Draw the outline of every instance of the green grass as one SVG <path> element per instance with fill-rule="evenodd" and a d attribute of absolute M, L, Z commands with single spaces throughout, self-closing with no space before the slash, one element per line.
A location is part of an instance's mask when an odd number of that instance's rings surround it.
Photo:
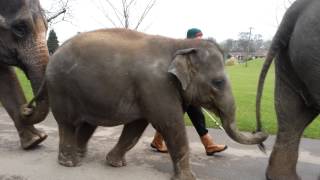
<path fill-rule="evenodd" d="M 30 82 L 26 77 L 24 73 L 19 69 L 16 69 L 16 73 L 20 81 L 21 87 L 22 85 L 23 90 L 25 93 L 26 97 L 28 101 L 31 100 L 32 96 L 33 98 L 33 93 L 31 87 Z"/>
<path fill-rule="evenodd" d="M 237 125 L 240 130 L 250 132 L 255 130 L 256 123 L 255 116 L 255 100 L 258 78 L 263 62 L 262 60 L 256 60 L 248 62 L 248 68 L 243 65 L 227 66 L 226 69 L 228 75 L 231 81 L 231 84 L 235 98 L 237 107 Z M 264 90 L 262 102 L 262 121 L 263 127 L 268 133 L 275 134 L 277 130 L 276 115 L 275 116 L 273 96 L 274 92 L 274 67 L 272 66 L 268 73 L 268 75 L 264 86 Z M 315 120 L 306 130 L 304 134 L 305 137 L 314 138 L 320 138 L 320 132 L 318 129 L 320 125 L 320 120 Z M 21 71 L 17 69 L 17 73 L 27 97 L 28 101 L 32 98 L 33 94 L 29 82 Z M 207 126 L 213 128 L 217 128 L 207 115 L 206 116 Z M 187 115 L 185 117 L 187 125 L 192 125 Z"/>

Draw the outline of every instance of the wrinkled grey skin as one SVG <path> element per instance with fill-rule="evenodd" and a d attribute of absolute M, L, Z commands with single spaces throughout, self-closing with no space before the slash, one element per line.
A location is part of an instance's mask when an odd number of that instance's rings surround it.
<path fill-rule="evenodd" d="M 43 132 L 38 130 L 32 125 L 41 121 L 44 120 L 48 112 L 48 97 L 46 91 L 42 91 L 36 103 L 36 106 L 33 110 L 32 107 L 26 107 L 26 100 L 23 92 L 15 74 L 12 66 L 16 66 L 23 70 L 30 81 L 35 94 L 40 87 L 45 71 L 48 60 L 48 53 L 45 36 L 47 28 L 46 22 L 38 0 L 0 0 L 0 101 L 11 117 L 12 118 L 20 136 L 21 146 L 25 149 L 31 148 L 43 141 L 48 136 Z"/>
<path fill-rule="evenodd" d="M 301 136 L 306 126 L 312 122 L 319 113 L 320 109 L 320 39 L 320 1 L 316 0 L 297 0 L 287 11 L 277 32 L 274 38 L 263 68 L 260 75 L 257 97 L 257 118 L 260 122 L 260 104 L 264 81 L 273 58 L 275 57 L 276 80 L 275 85 L 275 105 L 278 123 L 278 131 L 276 140 L 269 162 L 266 174 L 267 178 L 272 180 L 285 179 L 295 180 L 299 178 L 296 171 L 296 167 L 298 156 L 298 150 Z"/>
<path fill-rule="evenodd" d="M 178 40 L 157 36 L 153 36 L 129 30 L 119 29 L 108 29 L 81 34 L 66 42 L 53 56 L 47 68 L 46 75 L 52 112 L 59 126 L 60 142 L 58 159 L 60 164 L 67 166 L 75 166 L 79 164 L 79 157 L 83 156 L 86 151 L 87 143 L 97 126 L 115 126 L 124 124 L 124 128 L 118 143 L 108 154 L 106 158 L 110 165 L 118 167 L 126 165 L 125 155 L 136 143 L 149 123 L 163 135 L 169 150 L 174 166 L 174 179 L 188 180 L 195 179 L 190 169 L 189 160 L 189 150 L 183 117 L 183 105 L 190 104 L 207 108 L 221 117 L 224 127 L 231 138 L 243 144 L 258 144 L 265 140 L 267 136 L 261 132 L 250 135 L 239 133 L 235 125 L 235 105 L 229 82 L 225 74 L 222 53 L 215 43 L 205 40 Z"/>

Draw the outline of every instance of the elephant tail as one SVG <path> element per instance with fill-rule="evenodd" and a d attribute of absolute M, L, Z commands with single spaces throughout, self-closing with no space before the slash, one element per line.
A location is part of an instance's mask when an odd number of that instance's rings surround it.
<path fill-rule="evenodd" d="M 260 113 L 261 105 L 261 99 L 263 92 L 263 88 L 266 76 L 269 69 L 272 63 L 274 56 L 275 58 L 275 53 L 269 51 L 266 58 L 261 71 L 258 84 L 256 99 L 256 115 L 257 125 L 256 130 L 257 132 L 261 131 L 262 127 L 261 120 L 261 111 Z"/>
<path fill-rule="evenodd" d="M 257 131 L 261 131 L 261 111 L 260 113 L 261 105 L 261 99 L 263 92 L 263 88 L 266 76 L 272 62 L 274 58 L 278 53 L 279 51 L 287 48 L 289 44 L 291 36 L 294 30 L 294 28 L 298 19 L 303 11 L 313 2 L 315 2 L 315 0 L 296 0 L 286 12 L 278 29 L 273 39 L 270 47 L 260 74 L 257 91 L 256 100 L 256 113 L 257 127 Z"/>

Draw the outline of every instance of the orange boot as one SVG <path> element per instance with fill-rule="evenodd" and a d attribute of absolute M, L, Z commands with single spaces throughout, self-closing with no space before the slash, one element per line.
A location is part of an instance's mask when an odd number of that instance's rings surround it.
<path fill-rule="evenodd" d="M 158 132 L 156 132 L 154 136 L 154 138 L 151 144 L 151 147 L 155 149 L 157 151 L 163 153 L 167 153 L 168 151 L 163 139 L 162 135 Z"/>
<path fill-rule="evenodd" d="M 199 138 L 201 138 L 201 142 L 202 142 L 205 148 L 206 152 L 207 155 L 210 156 L 214 154 L 214 153 L 221 152 L 227 149 L 227 146 L 225 145 L 216 144 L 213 142 L 213 138 L 207 133 L 207 134 L 201 137 Z"/>

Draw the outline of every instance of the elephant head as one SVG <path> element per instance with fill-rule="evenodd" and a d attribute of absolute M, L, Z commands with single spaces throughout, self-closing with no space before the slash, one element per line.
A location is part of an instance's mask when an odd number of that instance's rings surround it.
<path fill-rule="evenodd" d="M 175 75 L 180 82 L 183 90 L 183 98 L 186 103 L 203 107 L 214 113 L 219 117 L 220 117 L 224 128 L 229 136 L 234 140 L 242 144 L 260 144 L 267 138 L 267 134 L 260 132 L 253 134 L 244 134 L 239 131 L 236 126 L 236 108 L 234 99 L 229 81 L 224 71 L 223 53 L 216 43 L 208 40 L 194 40 L 201 44 L 194 48 L 178 50 L 174 59 L 169 68 L 169 72 Z"/>
<path fill-rule="evenodd" d="M 35 95 L 37 93 L 41 85 L 42 80 L 44 76 L 45 70 L 49 57 L 48 50 L 46 44 L 46 39 L 47 23 L 38 0 L 14 0 L 6 1 L 0 0 L 0 64 L 12 66 L 16 66 L 23 70 L 30 81 Z M 34 124 L 40 122 L 45 119 L 45 118 L 48 113 L 48 98 L 46 90 L 42 92 L 37 98 L 36 105 L 33 112 L 26 115 L 22 113 L 23 123 L 30 124 Z"/>

